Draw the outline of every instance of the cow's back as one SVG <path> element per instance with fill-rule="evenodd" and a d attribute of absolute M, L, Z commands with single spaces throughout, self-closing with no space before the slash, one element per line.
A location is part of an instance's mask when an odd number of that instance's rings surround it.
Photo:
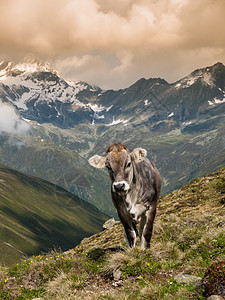
<path fill-rule="evenodd" d="M 154 199 L 151 200 L 156 200 L 159 198 L 161 187 L 161 178 L 159 172 L 155 166 L 149 159 L 145 158 L 144 160 L 138 163 L 135 163 L 134 170 L 134 176 L 136 183 L 137 186 L 141 186 L 142 191 L 144 194 L 149 193 L 153 195 L 154 193 Z"/>

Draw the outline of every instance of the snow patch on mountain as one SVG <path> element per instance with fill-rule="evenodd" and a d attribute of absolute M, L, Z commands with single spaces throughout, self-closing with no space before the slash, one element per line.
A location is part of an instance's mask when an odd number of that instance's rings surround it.
<path fill-rule="evenodd" d="M 44 72 L 50 72 L 59 76 L 59 73 L 48 64 L 47 62 L 43 64 L 40 62 L 35 62 L 28 64 L 24 63 L 18 64 L 14 66 L 14 69 L 20 71 L 24 73 Z"/>
<path fill-rule="evenodd" d="M 23 76 L 13 76 L 5 74 L 1 75 L 0 73 L 0 82 L 6 85 L 11 86 L 26 86 L 28 88 L 37 88 L 37 82 L 31 80 Z"/>
<path fill-rule="evenodd" d="M 208 101 L 209 106 L 213 106 L 217 104 L 220 104 L 225 103 L 225 98 L 221 99 L 214 98 L 213 101 Z"/>
<path fill-rule="evenodd" d="M 17 108 L 20 109 L 27 110 L 26 102 L 30 99 L 35 95 L 35 92 L 32 96 L 32 94 L 28 92 L 29 93 L 23 93 L 21 97 L 19 98 L 18 99 L 15 104 L 16 104 Z"/>
<path fill-rule="evenodd" d="M 107 109 L 106 107 L 106 112 L 107 112 L 114 106 L 113 105 L 109 106 Z"/>
<path fill-rule="evenodd" d="M 192 73 L 188 76 L 184 78 L 176 83 L 175 84 L 175 88 L 178 89 L 183 88 L 187 88 L 193 85 L 197 80 L 201 79 L 203 83 L 212 87 L 214 86 L 212 75 L 209 68 L 205 70 L 199 70 Z"/>
<path fill-rule="evenodd" d="M 13 76 L 21 74 L 30 74 L 36 72 L 51 72 L 51 73 L 56 75 L 59 76 L 58 72 L 53 68 L 52 68 L 48 62 L 43 63 L 37 60 L 33 60 L 33 61 L 26 63 L 22 63 L 14 64 L 11 62 L 2 61 L 0 64 L 0 77 L 13 75 Z"/>
<path fill-rule="evenodd" d="M 111 123 L 106 125 L 107 126 L 113 126 L 121 123 L 126 124 L 128 124 L 126 123 L 130 120 L 123 120 L 121 119 L 115 120 L 115 117 L 113 117 L 113 121 Z"/>
<path fill-rule="evenodd" d="M 86 106 L 89 106 L 95 113 L 99 113 L 107 109 L 104 107 L 105 106 L 94 104 L 90 104 L 90 103 Z"/>
<path fill-rule="evenodd" d="M 88 107 L 77 99 L 77 94 L 83 90 L 89 88 L 89 85 L 81 82 L 72 82 L 68 83 L 60 78 L 57 71 L 51 68 L 47 63 L 43 65 L 37 62 L 30 64 L 21 64 L 13 65 L 10 61 L 9 63 L 3 62 L 0 65 L 0 82 L 9 88 L 11 92 L 15 97 L 14 101 L 7 97 L 8 100 L 12 102 L 20 109 L 24 110 L 28 110 L 27 104 L 34 100 L 34 105 L 37 105 L 37 103 L 44 102 L 48 103 L 58 101 L 65 103 L 69 103 L 74 104 L 81 107 Z M 46 80 L 46 71 L 49 75 Z M 24 91 L 18 94 L 17 90 Z M 95 87 L 90 86 L 92 91 Z M 40 74 L 38 78 L 36 74 Z"/>
<path fill-rule="evenodd" d="M 203 79 L 205 83 L 211 86 L 215 85 L 213 84 L 213 80 L 211 74 L 212 73 L 204 73 L 203 75 Z"/>
<path fill-rule="evenodd" d="M 76 81 L 77 82 L 71 81 L 66 81 L 69 86 L 73 87 L 76 94 L 88 88 L 88 85 L 82 82 Z"/>
<path fill-rule="evenodd" d="M 150 103 L 148 99 L 147 99 L 145 100 L 144 101 L 144 105 L 147 106 L 151 104 L 151 100 Z"/>
<path fill-rule="evenodd" d="M 174 112 L 171 112 L 168 116 L 168 118 L 173 117 L 174 116 Z"/>

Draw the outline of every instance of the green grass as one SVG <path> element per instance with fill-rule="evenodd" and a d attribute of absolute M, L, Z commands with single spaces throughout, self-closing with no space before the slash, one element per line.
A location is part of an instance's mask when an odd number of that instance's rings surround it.
<path fill-rule="evenodd" d="M 225 168 L 217 172 L 195 180 L 181 188 L 160 198 L 150 250 L 141 251 L 138 246 L 134 249 L 127 249 L 123 234 L 122 224 L 115 224 L 112 228 L 85 239 L 75 248 L 65 252 L 54 251 L 46 255 L 38 255 L 22 261 L 11 267 L 0 269 L 0 299 L 31 299 L 35 297 L 42 297 L 46 299 L 135 299 L 177 299 L 202 300 L 215 291 L 219 293 L 220 286 L 218 282 L 224 275 L 225 247 L 224 221 L 225 207 L 221 201 L 224 197 L 223 183 L 225 176 Z M 183 284 L 174 280 L 174 275 L 189 274 L 203 278 L 202 283 L 198 287 L 194 284 Z M 120 278 L 118 284 L 113 280 L 116 273 Z"/>
<path fill-rule="evenodd" d="M 89 236 L 101 230 L 104 222 L 108 217 L 86 202 L 80 199 L 76 196 L 46 181 L 30 176 L 25 175 L 7 167 L 0 165 L 0 232 L 1 236 L 0 259 L 0 263 L 8 265 L 17 262 L 20 258 L 34 254 L 38 254 L 41 252 L 46 252 L 55 247 L 65 250 L 74 246 L 80 242 L 84 237 Z"/>

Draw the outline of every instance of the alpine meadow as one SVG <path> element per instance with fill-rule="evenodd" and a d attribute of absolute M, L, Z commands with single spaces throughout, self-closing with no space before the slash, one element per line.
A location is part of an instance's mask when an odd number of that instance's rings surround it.
<path fill-rule="evenodd" d="M 220 62 L 196 70 L 172 84 L 161 78 L 141 78 L 129 87 L 117 90 L 106 89 L 81 81 L 67 81 L 49 63 L 37 60 L 28 62 L 3 61 L 0 65 L 0 198 L 1 209 L 0 240 L 1 245 L 0 294 L 2 299 L 201 299 L 214 295 L 225 296 L 225 242 L 224 228 L 225 178 L 224 174 L 225 158 L 225 66 Z M 87 160 L 94 155 L 104 156 L 109 144 L 123 142 L 131 152 L 140 147 L 147 150 L 147 156 L 156 166 L 162 178 L 162 189 L 155 220 L 150 249 L 141 250 L 139 237 L 135 248 L 127 248 L 121 223 L 114 220 L 115 225 L 102 231 L 103 224 L 112 217 L 119 220 L 110 195 L 111 183 L 106 169 L 93 169 Z"/>

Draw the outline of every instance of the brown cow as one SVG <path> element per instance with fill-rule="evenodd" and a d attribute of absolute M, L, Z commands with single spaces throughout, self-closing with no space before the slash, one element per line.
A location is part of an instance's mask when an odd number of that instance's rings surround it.
<path fill-rule="evenodd" d="M 153 163 L 146 158 L 147 150 L 140 148 L 138 148 L 130 152 L 124 144 L 119 143 L 115 143 L 110 145 L 104 158 L 98 155 L 93 156 L 89 160 L 89 164 L 97 168 L 107 168 L 112 182 L 111 191 L 112 199 L 124 228 L 126 240 L 129 247 L 135 247 L 137 231 L 136 224 L 140 222 L 139 233 L 141 242 L 140 246 L 142 250 L 150 247 L 150 243 L 156 211 L 157 200 L 159 198 L 161 186 L 161 180 L 160 175 Z"/>

